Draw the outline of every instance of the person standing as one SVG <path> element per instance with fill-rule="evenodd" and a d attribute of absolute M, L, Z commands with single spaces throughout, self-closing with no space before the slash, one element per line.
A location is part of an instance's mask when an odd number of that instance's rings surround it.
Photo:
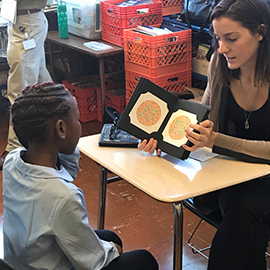
<path fill-rule="evenodd" d="M 46 5 L 47 0 L 17 0 L 17 15 L 15 24 L 10 23 L 8 27 L 8 34 L 9 36 L 7 50 L 7 58 L 10 69 L 9 73 L 7 91 L 7 96 L 11 104 L 13 104 L 15 99 L 21 92 L 24 87 L 30 84 L 34 84 L 39 82 L 52 81 L 51 77 L 46 67 L 44 44 L 47 35 L 48 27 L 48 23 L 44 13 L 42 10 Z M 21 146 L 14 132 L 13 127 L 10 120 L 7 145 L 5 150 L 0 157 L 0 169 L 1 171 L 6 155 L 12 150 Z"/>

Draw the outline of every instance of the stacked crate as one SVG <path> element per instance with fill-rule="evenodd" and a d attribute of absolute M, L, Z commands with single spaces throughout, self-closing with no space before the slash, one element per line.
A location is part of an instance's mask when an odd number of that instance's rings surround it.
<path fill-rule="evenodd" d="M 151 36 L 136 32 L 132 29 L 128 29 L 124 31 L 124 43 L 125 65 L 126 93 L 126 102 L 128 102 L 141 76 L 148 79 L 169 91 L 176 92 L 186 91 L 185 86 L 191 87 L 191 56 L 192 52 L 191 37 L 191 29 L 155 36 Z"/>
<path fill-rule="evenodd" d="M 164 16 L 175 14 L 180 14 L 182 10 L 182 5 L 183 0 L 163 0 L 162 3 L 163 7 L 162 8 L 163 17 Z"/>
<path fill-rule="evenodd" d="M 91 76 L 62 81 L 62 83 L 66 88 L 76 99 L 78 104 L 78 108 L 80 113 L 80 121 L 82 122 L 86 122 L 94 120 L 96 120 L 98 116 L 97 101 L 97 91 L 99 91 L 99 84 L 100 86 L 99 76 L 95 75 L 91 75 Z"/>
<path fill-rule="evenodd" d="M 102 35 L 102 39 L 116 45 L 123 46 L 123 30 L 133 28 L 139 25 L 145 25 L 160 26 L 162 22 L 162 1 L 153 0 L 153 3 L 145 4 L 138 5 L 134 6 L 121 7 L 115 4 L 120 4 L 124 0 L 105 0 L 100 2 L 101 6 L 101 15 Z"/>
<path fill-rule="evenodd" d="M 111 107 L 115 109 L 119 112 L 122 113 L 124 110 L 126 104 L 125 91 L 125 83 L 123 82 L 116 82 L 108 78 L 105 82 L 105 91 L 104 102 L 105 107 Z M 98 121 L 102 122 L 102 117 L 101 96 L 101 92 L 100 87 L 97 92 L 98 115 Z"/>

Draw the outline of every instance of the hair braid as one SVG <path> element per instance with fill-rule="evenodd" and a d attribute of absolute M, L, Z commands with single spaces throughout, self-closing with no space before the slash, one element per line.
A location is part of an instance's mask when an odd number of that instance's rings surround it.
<path fill-rule="evenodd" d="M 42 140 L 46 136 L 45 131 L 49 120 L 56 116 L 60 118 L 68 115 L 70 107 L 66 104 L 66 98 L 71 95 L 64 87 L 62 84 L 55 84 L 50 82 L 40 84 L 30 85 L 23 89 L 21 94 L 16 99 L 11 108 L 12 120 L 15 132 L 19 140 L 23 146 L 27 147 L 28 143 L 26 142 L 33 140 Z"/>

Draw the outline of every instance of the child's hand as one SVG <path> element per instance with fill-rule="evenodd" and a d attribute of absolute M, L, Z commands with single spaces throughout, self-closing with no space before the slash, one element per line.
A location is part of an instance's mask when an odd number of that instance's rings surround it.
<path fill-rule="evenodd" d="M 118 244 L 114 243 L 114 245 L 115 245 L 117 249 L 119 254 L 122 254 L 123 252 L 123 250 Z"/>
<path fill-rule="evenodd" d="M 152 138 L 148 141 L 145 139 L 138 144 L 138 149 L 141 150 L 145 151 L 146 152 L 150 152 L 148 153 L 153 154 L 157 147 L 158 141 Z M 160 156 L 161 154 L 161 150 L 159 149 L 157 149 L 157 155 Z"/>

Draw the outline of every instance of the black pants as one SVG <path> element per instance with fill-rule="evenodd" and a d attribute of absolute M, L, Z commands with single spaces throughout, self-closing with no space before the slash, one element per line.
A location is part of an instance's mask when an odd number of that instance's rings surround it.
<path fill-rule="evenodd" d="M 268 244 L 270 231 L 269 226 L 270 200 L 270 176 L 253 180 L 215 192 L 205 195 L 208 199 L 207 203 L 217 204 L 221 209 L 223 216 L 223 220 L 213 240 L 209 258 L 208 270 L 266 270 L 265 252 Z"/>
<path fill-rule="evenodd" d="M 158 270 L 158 265 L 155 259 L 150 252 L 149 252 L 145 250 L 133 250 L 135 251 L 125 252 L 123 253 L 118 257 L 111 262 L 107 267 L 103 268 L 105 270 Z M 118 235 L 111 231 L 105 230 L 95 230 L 96 234 L 98 235 L 100 239 L 107 241 L 111 241 L 117 244 L 122 247 L 123 247 L 122 242 Z"/>

